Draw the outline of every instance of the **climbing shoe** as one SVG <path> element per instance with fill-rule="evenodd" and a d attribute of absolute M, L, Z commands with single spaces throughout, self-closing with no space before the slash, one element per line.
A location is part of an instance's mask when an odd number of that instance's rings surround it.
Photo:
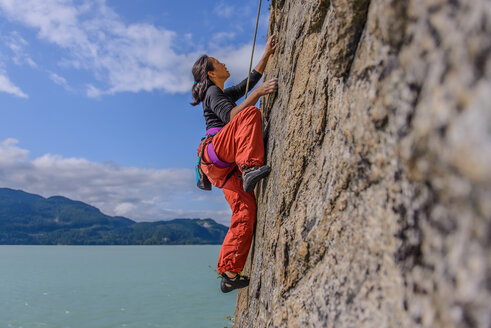
<path fill-rule="evenodd" d="M 270 173 L 271 169 L 269 166 L 265 165 L 263 166 L 254 166 L 247 168 L 242 171 L 243 185 L 244 190 L 247 192 L 252 192 L 254 189 L 258 181 L 265 177 Z"/>
<path fill-rule="evenodd" d="M 223 273 L 220 285 L 222 293 L 227 293 L 235 289 L 241 288 L 245 287 L 249 285 L 249 278 L 245 276 L 240 276 L 242 275 L 238 274 L 233 278 L 229 278 L 225 273 Z"/>

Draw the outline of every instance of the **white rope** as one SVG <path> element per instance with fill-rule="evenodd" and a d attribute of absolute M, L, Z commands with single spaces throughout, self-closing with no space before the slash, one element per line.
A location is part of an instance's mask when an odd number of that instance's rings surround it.
<path fill-rule="evenodd" d="M 247 98 L 249 89 L 250 76 L 252 68 L 254 52 L 256 40 L 257 31 L 258 29 L 258 25 L 260 14 L 260 12 L 262 0 L 259 1 L 259 6 L 258 11 L 256 25 L 255 29 L 254 38 L 253 44 L 251 57 L 249 70 L 247 82 L 245 95 L 245 99 Z"/>

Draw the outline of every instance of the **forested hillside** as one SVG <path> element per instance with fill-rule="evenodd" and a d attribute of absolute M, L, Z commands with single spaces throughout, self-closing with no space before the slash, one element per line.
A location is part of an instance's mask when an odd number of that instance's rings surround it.
<path fill-rule="evenodd" d="M 146 222 L 138 223 L 125 217 L 112 217 L 104 214 L 96 208 L 85 203 L 58 196 L 47 198 L 17 190 L 0 188 L 0 244 L 53 245 L 59 244 L 68 245 L 154 245 L 177 244 L 220 244 L 223 240 L 228 228 L 215 222 L 211 219 L 177 219 L 168 221 Z"/>

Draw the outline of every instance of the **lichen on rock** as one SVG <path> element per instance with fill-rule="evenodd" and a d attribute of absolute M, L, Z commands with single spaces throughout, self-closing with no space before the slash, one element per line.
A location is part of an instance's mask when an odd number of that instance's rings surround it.
<path fill-rule="evenodd" d="M 272 0 L 269 33 L 277 34 L 279 45 L 266 70 L 265 79 L 279 77 L 279 92 L 262 100 L 267 162 L 272 168 L 271 175 L 257 186 L 258 216 L 254 241 L 245 271 L 251 278 L 251 285 L 238 293 L 233 327 L 491 327 L 491 2 L 486 0 L 312 0 L 308 1 Z"/>

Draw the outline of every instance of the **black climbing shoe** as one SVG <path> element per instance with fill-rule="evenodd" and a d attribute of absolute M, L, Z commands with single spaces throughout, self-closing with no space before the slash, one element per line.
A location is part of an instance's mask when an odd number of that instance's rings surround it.
<path fill-rule="evenodd" d="M 253 166 L 246 169 L 242 172 L 243 182 L 243 187 L 246 192 L 252 192 L 254 189 L 258 181 L 265 177 L 270 173 L 271 169 L 269 166 L 265 165 L 263 166 Z"/>
<path fill-rule="evenodd" d="M 249 285 L 249 278 L 245 276 L 240 276 L 242 275 L 238 274 L 233 278 L 231 278 L 227 277 L 225 273 L 223 273 L 220 285 L 222 293 L 227 293 L 235 289 L 241 288 L 245 287 Z"/>

